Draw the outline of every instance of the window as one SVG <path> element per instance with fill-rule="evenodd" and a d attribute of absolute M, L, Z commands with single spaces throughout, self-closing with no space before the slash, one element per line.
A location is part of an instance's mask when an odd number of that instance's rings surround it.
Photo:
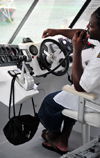
<path fill-rule="evenodd" d="M 29 17 L 20 31 L 13 42 L 13 44 L 16 44 L 21 43 L 23 38 L 28 37 L 35 42 L 41 41 L 41 37 L 44 30 L 48 28 L 64 28 L 70 25 L 70 24 L 82 6 L 85 2 L 85 0 L 39 0 Z M 28 10 L 31 6 L 33 2 L 33 0 L 4 0 L 0 0 L 0 7 L 1 5 L 0 14 L 0 42 L 1 44 L 5 43 L 4 44 L 8 43 L 9 39 L 10 39 L 24 17 Z M 3 8 L 5 7 L 6 14 L 8 11 L 8 18 L 5 14 Z"/>

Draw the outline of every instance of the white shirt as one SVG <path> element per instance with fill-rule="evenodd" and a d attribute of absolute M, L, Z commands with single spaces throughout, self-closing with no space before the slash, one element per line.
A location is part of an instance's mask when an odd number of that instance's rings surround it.
<path fill-rule="evenodd" d="M 96 53 L 95 54 L 90 60 L 88 64 L 85 68 L 80 80 L 80 83 L 79 83 L 82 88 L 87 92 L 96 92 L 94 93 L 98 94 L 98 98 L 94 101 L 92 102 L 98 103 L 100 106 L 100 43 L 98 42 L 97 46 L 95 47 L 95 51 Z M 65 91 L 61 91 L 61 92 L 57 94 L 54 98 L 55 102 L 56 102 L 66 108 L 74 110 L 78 110 L 78 106 L 79 96 L 75 95 Z M 92 112 L 93 110 L 89 108 L 86 108 L 87 113 L 88 112 Z"/>

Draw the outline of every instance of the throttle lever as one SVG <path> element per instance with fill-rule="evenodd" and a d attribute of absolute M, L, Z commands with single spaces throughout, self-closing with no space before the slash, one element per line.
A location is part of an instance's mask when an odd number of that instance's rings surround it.
<path fill-rule="evenodd" d="M 22 67 L 21 74 L 17 75 L 17 78 L 16 79 L 21 86 L 26 90 L 29 91 L 27 90 L 32 90 L 34 86 L 34 81 L 33 76 L 30 75 L 30 73 L 25 64 L 25 61 L 22 62 Z M 25 71 L 24 72 L 24 70 L 25 70 Z"/>

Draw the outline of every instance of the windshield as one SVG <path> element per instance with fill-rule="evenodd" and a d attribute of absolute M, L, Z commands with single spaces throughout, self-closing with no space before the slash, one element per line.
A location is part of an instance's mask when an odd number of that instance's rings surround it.
<path fill-rule="evenodd" d="M 40 0 L 36 5 L 33 10 L 29 17 L 20 31 L 13 42 L 13 44 L 17 44 L 22 42 L 22 39 L 27 37 L 31 38 L 32 41 L 36 42 L 41 40 L 41 37 L 44 30 L 48 28 L 67 28 L 70 24 L 79 11 L 86 0 Z M 32 0 L 0 0 L 0 42 L 1 44 L 8 43 L 8 42 L 17 28 L 34 1 Z"/>

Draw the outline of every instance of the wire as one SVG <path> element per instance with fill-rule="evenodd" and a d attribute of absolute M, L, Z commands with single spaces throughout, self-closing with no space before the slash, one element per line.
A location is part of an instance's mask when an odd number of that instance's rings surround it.
<path fill-rule="evenodd" d="M 65 57 L 60 63 L 59 65 L 52 70 L 50 70 L 50 71 L 46 73 L 41 75 L 37 75 L 36 77 L 45 77 L 49 74 L 55 71 L 58 67 L 62 65 L 62 64 L 69 56 L 71 52 L 69 51 Z"/>

